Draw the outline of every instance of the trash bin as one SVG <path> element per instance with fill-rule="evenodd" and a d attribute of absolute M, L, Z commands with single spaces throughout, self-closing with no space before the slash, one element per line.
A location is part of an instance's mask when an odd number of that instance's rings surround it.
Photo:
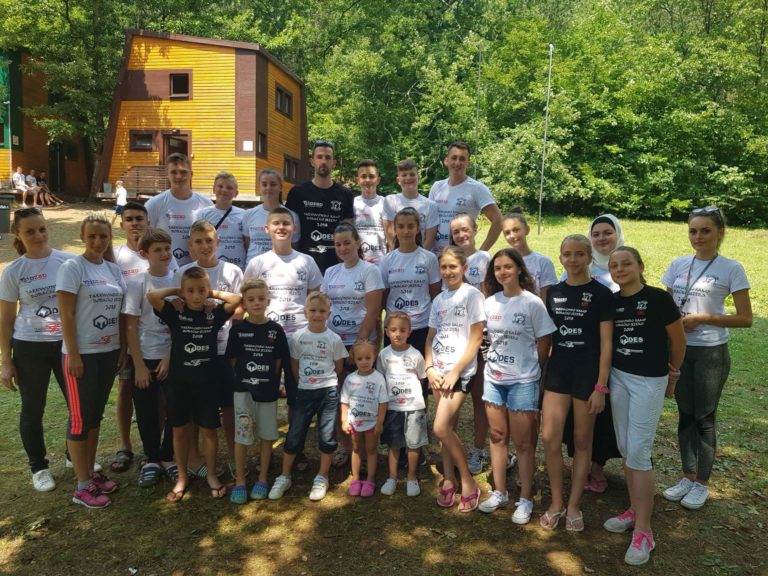
<path fill-rule="evenodd" d="M 0 233 L 10 233 L 10 227 L 11 201 L 13 197 L 12 194 L 9 199 L 8 195 L 0 195 Z"/>

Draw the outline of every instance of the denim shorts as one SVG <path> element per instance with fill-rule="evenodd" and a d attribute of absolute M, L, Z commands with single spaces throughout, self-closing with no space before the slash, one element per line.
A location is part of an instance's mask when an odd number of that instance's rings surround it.
<path fill-rule="evenodd" d="M 523 383 L 514 383 L 506 385 L 500 385 L 494 384 L 486 380 L 484 384 L 484 389 L 482 398 L 484 402 L 497 406 L 505 406 L 509 411 L 518 412 L 539 412 L 539 381 L 535 381 Z"/>
<path fill-rule="evenodd" d="M 333 386 L 314 390 L 308 389 L 298 389 L 292 415 L 284 446 L 284 452 L 290 454 L 297 454 L 303 451 L 308 431 L 313 418 L 317 415 L 317 434 L 319 451 L 325 454 L 332 454 L 337 449 L 336 432 L 336 424 L 339 402 L 339 393 L 337 387 Z"/>
<path fill-rule="evenodd" d="M 410 449 L 416 449 L 429 444 L 426 411 L 423 409 L 410 411 L 400 411 L 388 410 L 386 416 L 380 441 L 391 449 L 397 450 L 403 447 Z"/>

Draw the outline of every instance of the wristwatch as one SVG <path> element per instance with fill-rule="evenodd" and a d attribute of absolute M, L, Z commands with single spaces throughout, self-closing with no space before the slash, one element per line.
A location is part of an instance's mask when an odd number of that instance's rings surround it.
<path fill-rule="evenodd" d="M 602 385 L 598 383 L 598 384 L 595 385 L 594 390 L 606 395 L 610 393 L 608 386 Z"/>

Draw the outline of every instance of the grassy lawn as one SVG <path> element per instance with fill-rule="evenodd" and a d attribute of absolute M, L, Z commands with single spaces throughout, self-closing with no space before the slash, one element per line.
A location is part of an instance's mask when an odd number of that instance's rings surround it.
<path fill-rule="evenodd" d="M 586 494 L 583 502 L 586 530 L 582 535 L 541 531 L 536 521 L 548 499 L 546 475 L 540 456 L 534 522 L 522 528 L 510 522 L 509 511 L 486 515 L 439 509 L 433 502 L 440 476 L 434 456 L 430 467 L 421 468 L 422 496 L 408 499 L 402 484 L 394 497 L 348 498 L 346 472 L 333 471 L 328 498 L 316 504 L 306 498 L 317 466 L 316 438 L 311 432 L 307 445 L 311 469 L 294 475 L 294 486 L 281 501 L 235 505 L 211 498 L 203 482 L 198 481 L 180 505 L 167 505 L 162 498 L 171 485 L 167 479 L 152 490 L 136 487 L 136 469 L 111 476 L 121 484 L 111 507 L 97 512 L 70 504 L 72 473 L 64 468 L 65 405 L 55 383 L 51 388 L 46 416 L 46 437 L 57 489 L 44 495 L 33 491 L 18 431 L 19 396 L 4 389 L 0 392 L 0 490 L 3 506 L 0 516 L 0 573 L 25 575 L 106 574 L 124 575 L 241 574 L 371 574 L 483 574 L 639 574 L 622 561 L 629 537 L 603 531 L 602 521 L 627 507 L 626 490 L 618 461 L 611 461 L 607 468 L 611 488 L 603 495 Z M 768 555 L 765 544 L 768 509 L 768 406 L 763 367 L 768 358 L 763 344 L 768 338 L 768 290 L 762 279 L 768 277 L 768 258 L 762 248 L 768 231 L 730 229 L 721 253 L 743 262 L 751 282 L 755 324 L 750 330 L 731 330 L 733 368 L 720 405 L 719 448 L 710 501 L 701 511 L 691 512 L 657 497 L 654 524 L 658 546 L 644 572 L 655 574 L 768 574 Z M 655 285 L 673 257 L 691 253 L 684 222 L 623 222 L 627 244 L 639 249 L 647 262 L 646 277 Z M 679 473 L 674 401 L 666 401 L 654 457 L 660 488 L 676 481 Z M 541 237 L 532 223 L 530 246 L 556 260 L 560 240 L 568 233 L 585 232 L 590 221 L 584 218 L 546 217 Z M 48 214 L 54 246 L 78 251 L 77 229 L 84 212 L 73 209 Z M 102 432 L 99 460 L 107 466 L 117 448 L 113 393 Z M 465 404 L 460 432 L 467 441 L 471 427 L 471 407 Z M 0 241 L 0 263 L 11 261 L 10 238 Z M 278 473 L 281 439 L 271 466 L 270 480 Z M 379 459 L 379 485 L 384 478 L 385 459 Z M 478 476 L 484 490 L 488 489 L 486 473 Z M 135 448 L 140 452 L 140 441 L 134 427 Z"/>

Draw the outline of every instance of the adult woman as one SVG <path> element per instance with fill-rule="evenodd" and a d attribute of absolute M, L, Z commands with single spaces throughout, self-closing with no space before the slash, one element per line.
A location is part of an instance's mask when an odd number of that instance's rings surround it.
<path fill-rule="evenodd" d="M 103 474 L 93 471 L 102 415 L 117 371 L 120 352 L 119 318 L 125 287 L 119 267 L 115 264 L 112 249 L 112 227 L 107 217 L 102 214 L 90 214 L 81 223 L 81 239 L 85 244 L 84 254 L 68 260 L 60 267 L 57 277 L 56 292 L 63 333 L 63 361 L 69 412 L 67 437 L 69 451 L 77 479 L 77 486 L 72 501 L 90 508 L 103 508 L 111 503 L 107 495 L 117 490 L 117 485 Z"/>
<path fill-rule="evenodd" d="M 4 270 L 0 282 L 0 352 L 2 360 L 0 380 L 11 391 L 19 390 L 21 398 L 19 429 L 23 445 L 27 454 L 34 488 L 40 492 L 55 489 L 55 482 L 49 470 L 43 431 L 43 419 L 50 376 L 52 371 L 63 394 L 66 394 L 61 364 L 62 333 L 55 293 L 57 272 L 61 264 L 74 255 L 50 248 L 45 218 L 38 208 L 25 208 L 15 212 L 11 229 L 15 236 L 14 243 L 19 257 Z"/>
<path fill-rule="evenodd" d="M 684 478 L 662 493 L 667 500 L 679 502 L 687 509 L 698 509 L 704 505 L 708 496 L 708 486 L 716 449 L 716 412 L 722 390 L 730 371 L 730 358 L 728 348 L 729 328 L 750 327 L 752 323 L 752 311 L 749 293 L 750 286 L 741 263 L 718 254 L 725 234 L 725 219 L 718 207 L 708 207 L 691 211 L 688 221 L 688 235 L 695 254 L 674 259 L 661 279 L 672 295 L 683 317 L 683 325 L 687 334 L 687 349 L 675 395 L 679 412 L 678 437 Z M 736 314 L 726 314 L 723 301 L 732 294 Z"/>

